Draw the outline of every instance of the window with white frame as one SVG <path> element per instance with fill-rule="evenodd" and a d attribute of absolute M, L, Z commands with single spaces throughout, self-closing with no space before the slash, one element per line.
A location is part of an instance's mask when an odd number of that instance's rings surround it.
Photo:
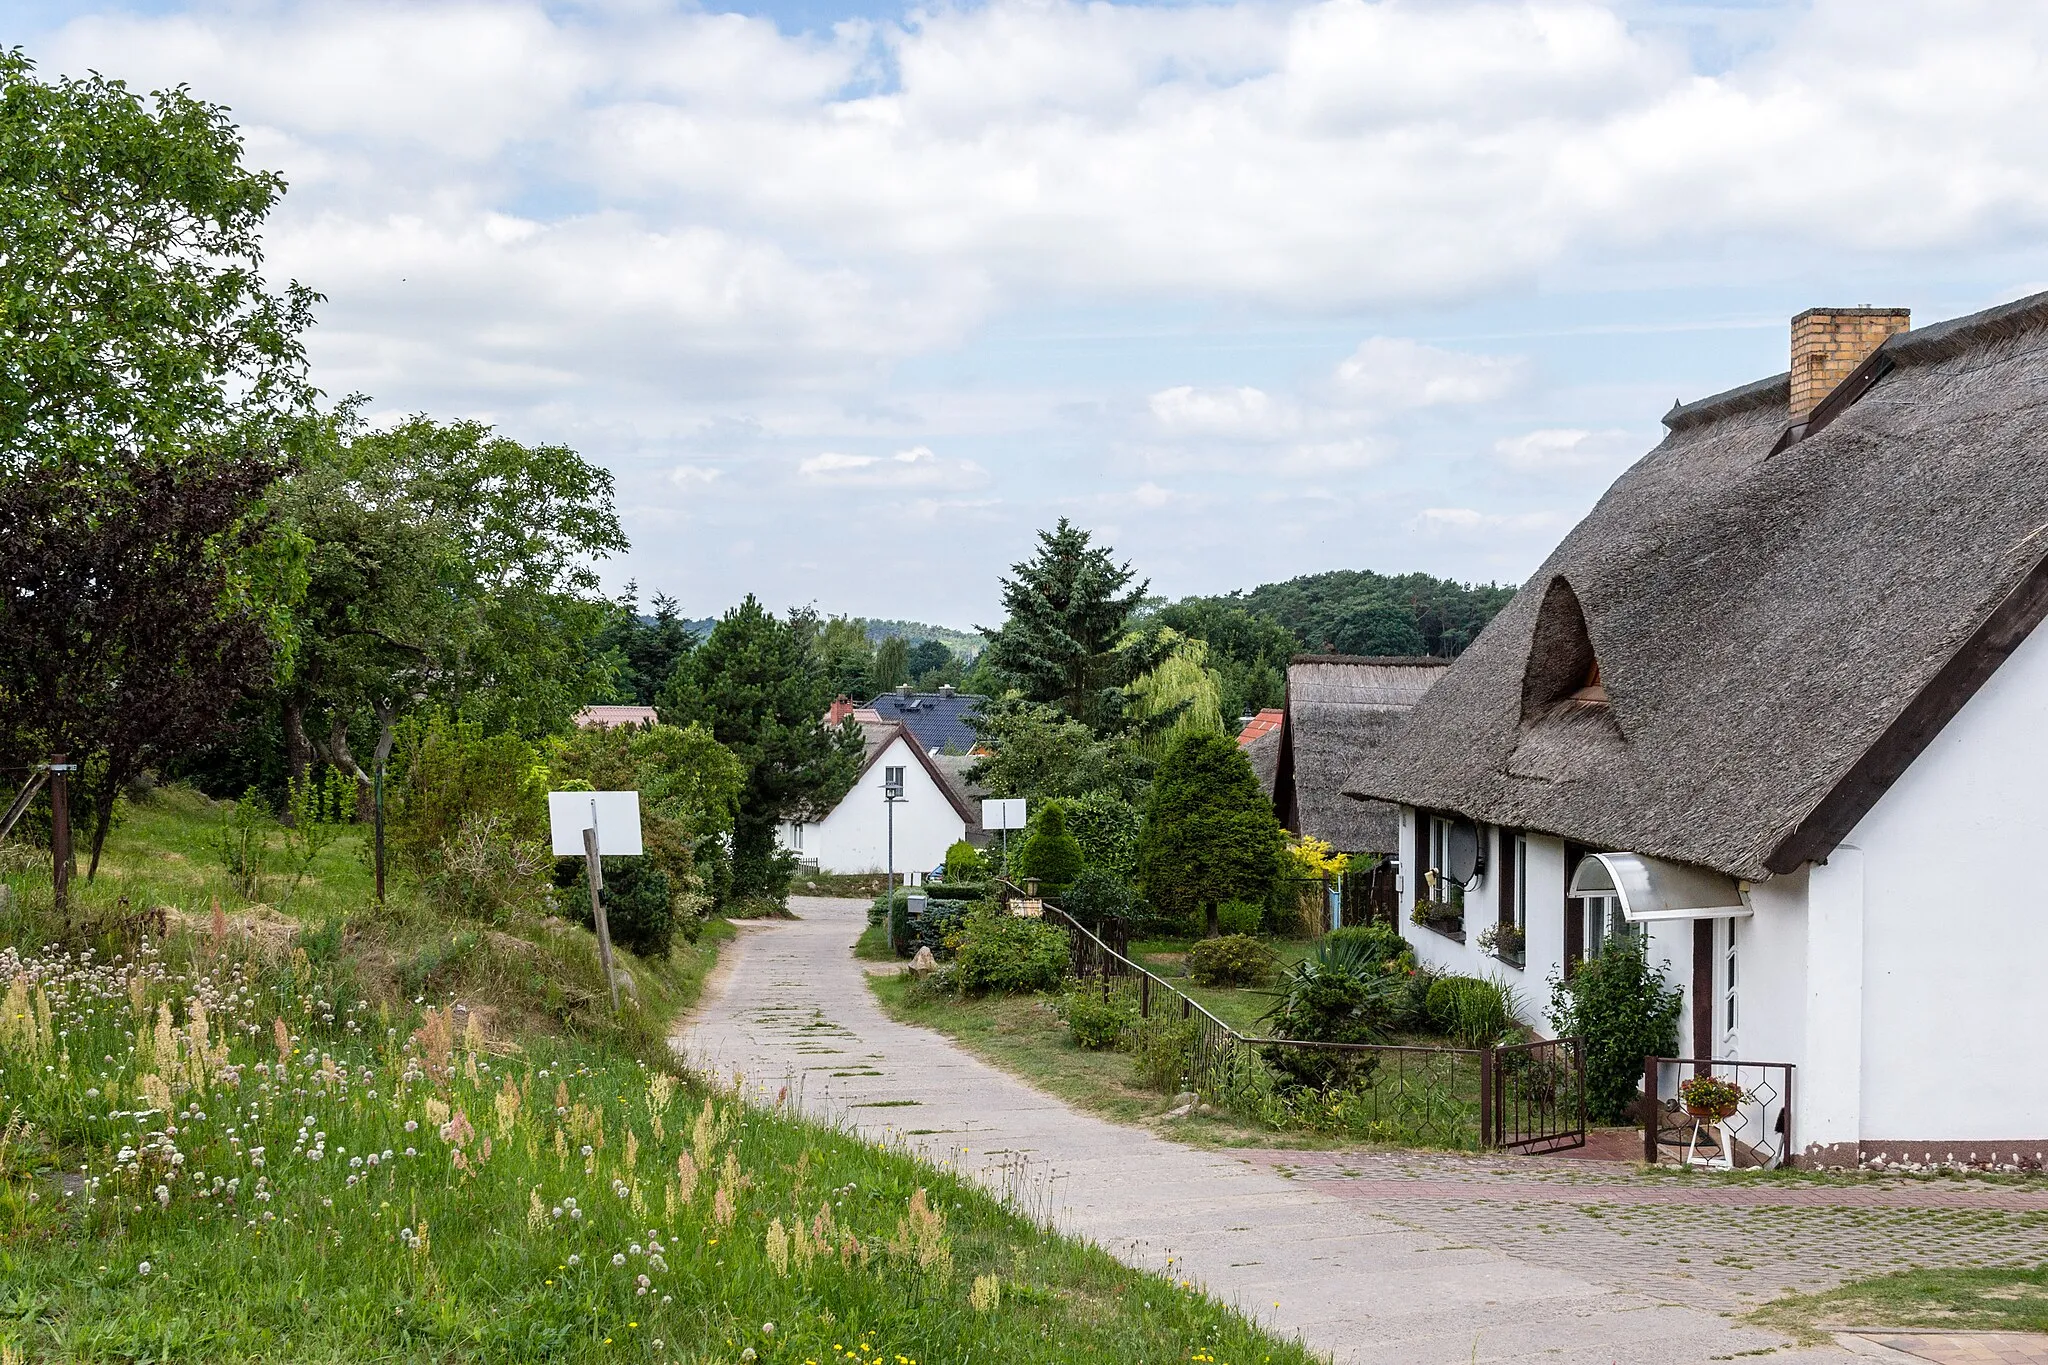
<path fill-rule="evenodd" d="M 1592 855 L 1586 855 L 1572 881 L 1571 912 L 1579 917 L 1583 954 L 1586 959 L 1597 957 L 1608 939 L 1630 936 L 1638 930 L 1624 916 L 1620 897 L 1605 869 Z"/>
<path fill-rule="evenodd" d="M 1722 1015 L 1723 1019 L 1722 1032 L 1725 1038 L 1735 1034 L 1739 1022 L 1738 995 L 1738 921 L 1733 917 L 1725 919 L 1725 949 L 1723 959 Z"/>
<path fill-rule="evenodd" d="M 905 768 L 901 766 L 886 766 L 885 771 L 884 785 L 892 794 L 901 795 L 904 787 L 904 780 Z"/>

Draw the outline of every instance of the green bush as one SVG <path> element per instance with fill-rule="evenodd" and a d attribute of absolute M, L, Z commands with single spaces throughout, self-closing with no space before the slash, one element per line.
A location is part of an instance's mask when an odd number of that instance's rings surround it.
<path fill-rule="evenodd" d="M 1558 1036 L 1578 1036 L 1584 1041 L 1588 1108 L 1596 1122 L 1617 1123 L 1632 1119 L 1646 1057 L 1676 1055 L 1682 993 L 1647 962 L 1647 944 L 1639 934 L 1610 937 L 1598 956 L 1581 963 L 1568 981 L 1553 978 L 1550 1019 Z"/>
<path fill-rule="evenodd" d="M 546 774 L 536 751 L 515 735 L 484 736 L 477 726 L 436 713 L 401 724 L 392 785 L 388 796 L 387 839 L 395 858 L 423 878 L 455 841 L 478 828 L 470 817 L 494 818 L 500 836 L 517 844 L 543 839 L 547 836 Z"/>
<path fill-rule="evenodd" d="M 1063 798 L 1060 803 L 1066 827 L 1080 846 L 1086 866 L 1106 870 L 1127 882 L 1135 875 L 1137 843 L 1142 821 L 1139 809 L 1111 791 L 1101 790 L 1077 797 Z"/>
<path fill-rule="evenodd" d="M 1026 879 L 1036 879 L 1044 889 L 1055 890 L 1069 884 L 1081 870 L 1084 860 L 1080 843 L 1067 831 L 1061 802 L 1050 802 L 1043 807 L 1027 842 L 1017 860 L 1017 874 Z"/>
<path fill-rule="evenodd" d="M 964 926 L 964 938 L 957 955 L 955 980 L 961 993 L 1014 993 L 1050 990 L 1058 986 L 1067 969 L 1071 949 L 1066 932 L 1041 920 L 1008 915 L 986 908 L 971 915 Z"/>
<path fill-rule="evenodd" d="M 1225 935 L 1253 935 L 1258 932 L 1264 917 L 1264 906 L 1242 899 L 1225 902 L 1219 906 L 1217 915 L 1220 932 Z"/>
<path fill-rule="evenodd" d="M 1191 1069 L 1199 1026 L 1198 1019 L 1181 1019 L 1177 1013 L 1160 1012 L 1140 1020 L 1126 1034 L 1126 1045 L 1132 1053 L 1140 1082 L 1151 1089 L 1170 1094 L 1180 1092 Z"/>
<path fill-rule="evenodd" d="M 1323 941 L 1357 942 L 1362 945 L 1362 951 L 1371 960 L 1383 963 L 1398 962 L 1408 965 L 1413 963 L 1413 950 L 1397 930 L 1390 926 L 1376 923 L 1367 925 L 1347 926 L 1331 931 Z"/>
<path fill-rule="evenodd" d="M 1139 908 L 1135 892 L 1125 880 L 1112 871 L 1091 864 L 1080 871 L 1059 898 L 1060 907 L 1081 922 L 1092 927 L 1113 920 L 1128 922 L 1136 918 Z"/>
<path fill-rule="evenodd" d="M 1137 1017 L 1135 1011 L 1124 997 L 1113 994 L 1105 1000 L 1098 985 L 1081 982 L 1062 995 L 1058 1008 L 1079 1046 L 1088 1050 L 1104 1050 L 1118 1046 Z"/>
<path fill-rule="evenodd" d="M 970 903 L 959 900 L 927 900 L 925 914 L 916 920 L 909 920 L 906 909 L 901 952 L 905 956 L 914 956 L 920 947 L 929 947 L 938 960 L 950 959 L 954 953 L 948 939 L 962 930 L 970 912 Z"/>
<path fill-rule="evenodd" d="M 677 928 L 669 877 L 648 858 L 603 859 L 602 901 L 605 909 L 608 931 L 614 943 L 644 957 L 658 959 L 667 957 Z M 585 921 L 590 917 L 587 894 L 579 900 Z"/>
<path fill-rule="evenodd" d="M 1245 934 L 1236 933 L 1198 941 L 1187 951 L 1186 962 L 1189 977 L 1198 984 L 1206 986 L 1238 986 L 1259 984 L 1268 979 L 1276 964 L 1270 950 L 1258 940 Z"/>
<path fill-rule="evenodd" d="M 1445 975 L 1430 982 L 1423 1006 L 1429 1027 L 1455 1041 L 1461 1046 L 1475 1048 L 1495 1045 L 1513 1033 L 1517 1025 L 1515 1001 L 1511 988 L 1496 980 L 1460 975 Z"/>
<path fill-rule="evenodd" d="M 946 851 L 944 862 L 946 880 L 950 883 L 978 883 L 986 878 L 986 867 L 980 852 L 964 839 L 954 842 Z"/>
<path fill-rule="evenodd" d="M 1308 1041 L 1357 1044 L 1383 1041 L 1398 1016 L 1405 978 L 1385 971 L 1362 953 L 1357 942 L 1324 939 L 1310 956 L 1290 969 L 1285 978 L 1282 999 L 1264 1018 L 1278 1037 Z M 1326 1090 L 1351 1083 L 1370 1071 L 1375 1063 L 1370 1055 L 1272 1048 L 1268 1060 L 1293 1083 Z"/>

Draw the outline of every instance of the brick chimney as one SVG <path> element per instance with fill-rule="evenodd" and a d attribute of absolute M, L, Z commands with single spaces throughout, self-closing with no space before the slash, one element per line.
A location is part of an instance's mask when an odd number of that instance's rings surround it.
<path fill-rule="evenodd" d="M 1804 421 L 1821 402 L 1889 337 L 1910 328 L 1910 311 L 1902 308 L 1810 308 L 1791 319 L 1790 414 L 1794 422 Z"/>

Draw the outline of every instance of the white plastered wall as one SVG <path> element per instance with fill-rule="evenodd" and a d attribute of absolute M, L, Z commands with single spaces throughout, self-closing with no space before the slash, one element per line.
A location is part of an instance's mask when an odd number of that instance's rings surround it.
<path fill-rule="evenodd" d="M 1489 828 L 1487 869 L 1476 887 L 1467 893 L 1465 943 L 1412 921 L 1417 879 L 1412 870 L 1422 866 L 1416 855 L 1416 812 L 1410 807 L 1401 808 L 1401 882 L 1398 927 L 1416 952 L 1417 962 L 1442 971 L 1501 979 L 1515 991 L 1522 1020 L 1548 1037 L 1549 978 L 1561 972 L 1563 943 L 1563 841 L 1534 833 L 1527 836 L 1527 894 L 1525 963 L 1520 969 L 1478 949 L 1478 932 L 1498 919 L 1501 830 Z"/>
<path fill-rule="evenodd" d="M 950 800 L 899 734 L 824 821 L 804 825 L 800 856 L 817 861 L 820 870 L 831 874 L 882 871 L 888 866 L 889 814 L 883 795 L 888 766 L 904 768 L 904 798 L 894 809 L 894 868 L 898 873 L 928 871 L 943 862 L 947 848 L 965 836 L 965 823 Z M 792 847 L 793 831 L 785 824 L 777 833 L 784 847 Z"/>
<path fill-rule="evenodd" d="M 1861 861 L 1860 1137 L 1865 1141 L 2048 1139 L 2048 1098 L 2027 1051 L 2048 1035 L 2048 994 L 2039 981 L 2048 953 L 2048 881 L 2041 872 L 2040 845 L 2048 826 L 2048 628 L 2030 635 L 1843 841 Z M 1813 910 L 1820 913 L 1823 883 L 1843 859 L 1833 857 L 1814 873 Z M 1850 963 L 1814 957 L 1812 971 L 1847 980 Z M 1845 999 L 1817 993 L 1812 1007 L 1848 1017 Z"/>

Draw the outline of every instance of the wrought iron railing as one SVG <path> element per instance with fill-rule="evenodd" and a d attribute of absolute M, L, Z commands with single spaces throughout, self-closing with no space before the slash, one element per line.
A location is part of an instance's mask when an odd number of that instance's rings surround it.
<path fill-rule="evenodd" d="M 1728 1058 L 1650 1058 L 1645 1059 L 1644 1092 L 1644 1160 L 1651 1165 L 1661 1161 L 1729 1168 L 1775 1168 L 1793 1165 L 1796 1157 L 1793 1098 L 1795 1065 Z M 1687 1113 L 1678 1089 L 1684 1081 L 1707 1075 L 1734 1084 L 1743 1094 L 1734 1112 L 1719 1121 Z"/>
<path fill-rule="evenodd" d="M 1586 1131 L 1582 1048 L 1577 1038 L 1479 1049 L 1406 1045 L 1329 1043 L 1245 1034 L 1051 903 L 1035 898 L 1041 916 L 1069 931 L 1072 974 L 1106 1001 L 1123 999 L 1141 1021 L 1176 1018 L 1186 1027 L 1184 1084 L 1204 1099 L 1247 1116 L 1272 1121 L 1339 1122 L 1349 1131 L 1392 1141 L 1421 1140 L 1451 1147 L 1554 1151 L 1583 1145 Z M 1320 1082 L 1289 1093 L 1272 1084 L 1280 1072 Z"/>

